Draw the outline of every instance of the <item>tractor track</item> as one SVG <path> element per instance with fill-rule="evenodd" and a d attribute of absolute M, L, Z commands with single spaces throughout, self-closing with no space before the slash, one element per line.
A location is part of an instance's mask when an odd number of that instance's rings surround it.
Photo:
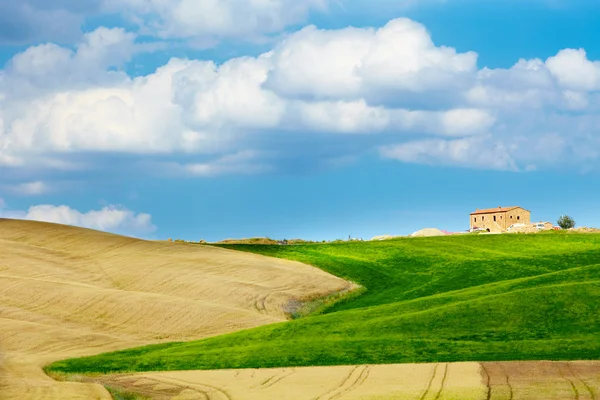
<path fill-rule="evenodd" d="M 572 365 L 571 363 L 567 363 L 568 368 L 572 376 L 580 382 L 586 389 L 590 395 L 591 400 L 596 400 L 595 392 L 592 388 L 585 380 L 580 377 L 578 373 L 574 370 Z"/>
<path fill-rule="evenodd" d="M 446 362 L 445 366 L 444 373 L 442 380 L 440 384 L 440 387 L 434 399 L 435 400 L 439 400 L 444 388 L 447 376 L 448 370 L 448 365 Z"/>
<path fill-rule="evenodd" d="M 514 398 L 514 391 L 513 387 L 510 382 L 510 378 L 505 366 L 506 365 L 500 364 L 502 372 L 503 372 L 505 378 L 506 384 L 509 389 L 509 399 L 507 400 L 513 400 Z"/>
<path fill-rule="evenodd" d="M 166 378 L 161 379 L 144 377 L 144 379 L 150 380 L 158 383 L 165 384 L 171 384 L 182 388 L 191 390 L 202 394 L 209 400 L 221 400 L 209 392 L 214 391 L 221 395 L 220 397 L 226 400 L 234 400 L 227 392 L 222 389 L 215 386 L 209 385 L 204 383 L 200 384 L 192 383 L 181 379 L 173 378 Z"/>
<path fill-rule="evenodd" d="M 360 386 L 365 382 L 369 375 L 371 367 L 369 366 L 365 366 L 355 381 L 347 388 L 335 395 L 329 398 L 331 399 L 328 400 L 332 400 L 355 389 Z"/>
<path fill-rule="evenodd" d="M 435 378 L 439 364 L 435 364 L 430 378 L 427 386 L 419 399 L 420 400 L 424 400 L 431 388 L 433 382 Z"/>
<path fill-rule="evenodd" d="M 355 366 L 339 385 L 333 389 L 321 395 L 313 400 L 332 400 L 355 389 L 364 383 L 368 376 L 370 372 L 371 366 L 364 366 L 360 371 L 356 377 L 354 377 L 361 366 Z M 351 382 L 346 388 L 345 385 L 349 382 Z M 352 381 L 353 377 L 355 379 Z"/>
<path fill-rule="evenodd" d="M 573 381 L 565 375 L 563 365 L 557 363 L 557 367 L 559 374 L 563 380 L 565 380 L 570 386 L 574 396 L 573 400 L 580 400 L 580 394 L 578 389 Z"/>
<path fill-rule="evenodd" d="M 480 365 L 486 376 L 486 385 L 487 389 L 486 400 L 491 400 L 492 387 L 491 386 L 491 378 L 489 373 L 487 369 L 483 363 L 480 364 Z"/>
<path fill-rule="evenodd" d="M 274 376 L 262 382 L 260 385 L 263 388 L 267 388 L 272 386 L 278 383 L 282 380 L 294 374 L 296 370 L 292 370 L 288 372 L 285 371 L 282 373 L 278 375 L 274 375 Z"/>

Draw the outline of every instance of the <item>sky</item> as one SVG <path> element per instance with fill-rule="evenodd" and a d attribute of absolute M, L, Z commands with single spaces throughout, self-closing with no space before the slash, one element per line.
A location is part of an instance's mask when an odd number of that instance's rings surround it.
<path fill-rule="evenodd" d="M 561 214 L 572 215 L 579 226 L 600 226 L 600 215 L 595 201 L 600 195 L 600 42 L 600 2 L 584 0 L 394 0 L 53 0 L 0 1 L 0 217 L 30 219 L 75 225 L 148 239 L 221 240 L 227 238 L 260 237 L 330 240 L 352 237 L 367 239 L 382 234 L 404 235 L 429 226 L 456 232 L 469 228 L 469 213 L 478 208 L 519 205 L 531 211 L 533 221 L 556 221 Z"/>

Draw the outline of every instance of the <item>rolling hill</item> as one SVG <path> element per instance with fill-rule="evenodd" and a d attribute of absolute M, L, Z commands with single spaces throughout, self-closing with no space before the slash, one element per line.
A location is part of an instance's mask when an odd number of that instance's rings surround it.
<path fill-rule="evenodd" d="M 239 245 L 226 247 L 307 263 L 367 287 L 363 294 L 317 310 L 321 314 L 193 342 L 160 344 L 54 363 L 48 370 L 66 373 L 86 373 L 312 366 L 423 362 L 600 359 L 600 234 L 553 234 L 531 235 L 492 235 L 402 239 L 379 242 L 284 246 Z"/>
<path fill-rule="evenodd" d="M 42 366 L 59 359 L 89 355 L 153 343 L 192 340 L 283 321 L 289 308 L 300 301 L 352 288 L 351 284 L 318 269 L 296 262 L 212 247 L 193 246 L 175 243 L 146 241 L 84 229 L 46 223 L 0 219 L 0 398 L 15 399 L 70 399 L 111 398 L 102 386 L 68 382 L 58 383 L 43 373 Z"/>

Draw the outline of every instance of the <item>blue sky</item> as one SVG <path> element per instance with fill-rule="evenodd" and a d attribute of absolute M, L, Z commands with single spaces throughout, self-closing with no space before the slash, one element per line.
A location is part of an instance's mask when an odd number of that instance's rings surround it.
<path fill-rule="evenodd" d="M 461 0 L 391 1 L 323 0 L 278 0 L 270 2 L 187 0 L 99 0 L 84 2 L 71 0 L 11 2 L 0 0 L 0 203 L 0 216 L 54 221 L 142 237 L 218 240 L 230 237 L 268 236 L 278 238 L 330 239 L 408 233 L 427 226 L 456 231 L 468 228 L 468 214 L 476 208 L 519 205 L 532 210 L 532 219 L 555 221 L 563 212 L 572 215 L 580 225 L 600 226 L 600 216 L 595 209 L 600 151 L 600 44 L 600 3 L 589 1 L 481 1 Z"/>

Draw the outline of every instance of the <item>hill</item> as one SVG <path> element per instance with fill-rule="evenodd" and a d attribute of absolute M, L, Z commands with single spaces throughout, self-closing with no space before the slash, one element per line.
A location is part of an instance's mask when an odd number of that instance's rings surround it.
<path fill-rule="evenodd" d="M 402 239 L 377 242 L 290 246 L 237 245 L 230 248 L 299 261 L 317 266 L 328 272 L 363 285 L 367 289 L 361 296 L 348 298 L 314 316 L 193 342 L 164 344 L 54 363 L 49 370 L 64 372 L 96 372 L 149 371 L 330 365 L 465 361 L 599 359 L 600 352 L 600 235 L 554 234 L 532 235 L 474 235 Z"/>
<path fill-rule="evenodd" d="M 318 269 L 296 262 L 218 248 L 173 243 L 145 241 L 91 230 L 46 223 L 0 219 L 0 396 L 11 399 L 44 398 L 71 399 L 110 398 L 102 386 L 55 382 L 43 373 L 41 366 L 59 359 L 88 355 L 152 343 L 192 340 L 286 320 L 286 307 L 305 299 L 321 296 L 349 288 L 351 284 Z"/>

